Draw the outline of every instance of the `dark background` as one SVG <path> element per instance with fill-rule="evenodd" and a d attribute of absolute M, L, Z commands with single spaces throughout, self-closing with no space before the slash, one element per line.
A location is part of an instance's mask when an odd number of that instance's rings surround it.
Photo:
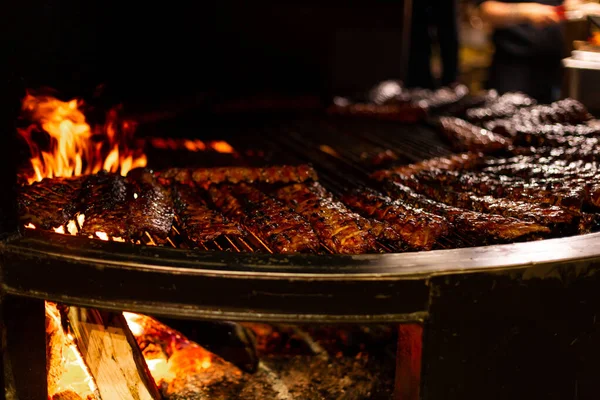
<path fill-rule="evenodd" d="M 229 0 L 183 4 L 169 1 L 140 3 L 108 1 L 100 2 L 48 0 L 5 2 L 3 46 L 11 72 L 20 78 L 25 87 L 36 88 L 46 86 L 58 89 L 62 97 L 91 97 L 98 85 L 104 84 L 103 96 L 124 101 L 149 102 L 203 92 L 223 97 L 272 92 L 290 95 L 309 94 L 324 97 L 359 93 L 382 79 L 401 78 L 403 68 L 402 41 L 403 1 L 294 1 L 290 2 Z"/>

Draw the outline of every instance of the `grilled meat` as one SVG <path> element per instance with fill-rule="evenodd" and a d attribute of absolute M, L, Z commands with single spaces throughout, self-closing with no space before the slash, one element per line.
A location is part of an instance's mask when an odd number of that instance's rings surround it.
<path fill-rule="evenodd" d="M 223 185 L 219 187 L 213 186 L 209 187 L 208 192 L 214 204 L 227 216 L 242 223 L 247 229 L 266 242 L 273 251 L 280 253 L 287 253 L 315 251 L 319 248 L 318 238 L 308 222 L 278 201 L 256 189 L 243 183 L 236 185 Z"/>
<path fill-rule="evenodd" d="M 371 176 L 372 179 L 380 181 L 394 175 L 410 176 L 421 171 L 430 169 L 449 170 L 462 170 L 471 169 L 481 163 L 483 159 L 481 153 L 464 153 L 445 157 L 438 157 L 425 160 L 417 163 L 374 172 Z"/>
<path fill-rule="evenodd" d="M 559 188 L 554 188 L 526 181 L 518 178 L 509 178 L 505 176 L 496 177 L 483 173 L 479 173 L 430 170 L 432 171 L 423 171 L 414 177 L 423 184 L 450 186 L 454 191 L 467 192 L 471 191 L 479 195 L 498 197 L 542 205 L 556 205 L 566 208 L 577 214 L 582 208 L 585 198 L 585 190 L 577 185 Z"/>
<path fill-rule="evenodd" d="M 39 228 L 48 230 L 66 225 L 69 220 L 73 219 L 78 207 L 78 200 L 84 178 L 79 176 L 78 178 L 61 178 L 47 179 L 28 185 L 22 187 L 19 193 L 18 200 L 18 206 L 20 218 L 24 224 L 31 223 Z"/>
<path fill-rule="evenodd" d="M 133 201 L 133 194 L 131 188 L 127 183 L 125 179 L 119 175 L 101 172 L 95 175 L 88 176 L 83 185 L 82 201 L 83 207 L 82 211 L 85 215 L 85 220 L 82 228 L 81 233 L 85 235 L 95 235 L 96 232 L 103 232 L 112 237 L 117 237 L 124 238 L 128 236 L 129 230 L 128 226 L 129 206 L 131 201 Z"/>
<path fill-rule="evenodd" d="M 429 212 L 444 216 L 454 227 L 458 232 L 481 238 L 488 238 L 505 242 L 528 238 L 534 236 L 547 235 L 550 231 L 549 227 L 533 222 L 525 221 L 514 218 L 491 214 L 486 214 L 450 206 L 430 199 L 417 193 L 408 187 L 400 183 L 391 181 L 386 183 L 385 187 L 390 196 L 395 199 L 400 199 L 414 207 L 423 209 Z"/>
<path fill-rule="evenodd" d="M 175 208 L 177 215 L 178 223 L 188 239 L 195 244 L 202 244 L 224 235 L 231 237 L 241 237 L 245 234 L 240 225 L 227 218 L 222 214 L 209 208 L 198 189 L 192 186 L 185 186 L 178 184 L 174 186 Z"/>
<path fill-rule="evenodd" d="M 546 225 L 555 225 L 561 227 L 569 226 L 574 223 L 576 215 L 572 212 L 557 206 L 550 206 L 542 207 L 538 205 L 521 201 L 515 201 L 503 198 L 497 198 L 490 196 L 479 196 L 472 192 L 457 192 L 441 186 L 424 184 L 413 177 L 398 177 L 399 181 L 410 188 L 435 200 L 456 207 L 486 213 L 499 215 L 516 218 L 527 221 L 531 221 Z"/>
<path fill-rule="evenodd" d="M 174 216 L 173 201 L 171 195 L 170 190 L 163 186 L 159 185 L 151 172 L 145 169 L 133 169 L 127 176 L 127 180 L 134 186 L 134 199 L 131 201 L 127 223 L 129 232 L 127 237 L 134 238 L 140 238 L 147 232 L 160 238 L 166 238 L 171 230 Z"/>
<path fill-rule="evenodd" d="M 368 220 L 349 210 L 343 204 L 327 194 L 325 189 L 316 182 L 311 185 L 297 184 L 286 186 L 276 191 L 274 196 L 290 206 L 299 214 L 309 221 L 322 243 L 336 253 L 347 254 L 356 254 L 365 253 L 375 248 L 375 236 L 370 232 L 371 224 Z"/>
<path fill-rule="evenodd" d="M 365 216 L 386 222 L 396 232 L 400 235 L 401 239 L 413 249 L 422 250 L 430 250 L 439 237 L 445 236 L 449 230 L 449 223 L 445 218 L 413 207 L 399 200 L 393 200 L 389 197 L 368 189 L 354 191 L 343 196 L 342 201 L 350 207 Z"/>
<path fill-rule="evenodd" d="M 584 161 L 571 161 L 548 159 L 530 163 L 528 158 L 524 158 L 523 162 L 519 162 L 488 166 L 483 168 L 483 172 L 498 176 L 499 175 L 516 176 L 524 178 L 565 178 L 569 177 L 586 178 L 592 177 L 599 173 L 600 166 L 596 163 L 591 163 Z"/>
<path fill-rule="evenodd" d="M 260 182 L 267 183 L 299 183 L 311 180 L 318 180 L 316 172 L 311 166 L 307 165 L 291 166 L 286 165 L 282 166 L 277 166 L 261 168 L 245 167 L 228 167 L 206 168 L 187 169 L 183 168 L 174 168 L 158 173 L 159 178 L 162 180 L 173 181 L 181 183 L 189 183 L 193 182 L 202 185 L 206 185 L 224 183 L 232 183 L 234 184 L 243 182 L 248 183 Z"/>
<path fill-rule="evenodd" d="M 471 122 L 479 123 L 480 122 L 490 120 L 494 120 L 508 117 L 516 113 L 519 108 L 535 105 L 535 100 L 524 94 L 517 92 L 506 93 L 499 97 L 489 101 L 484 106 L 476 108 L 472 108 L 466 111 L 466 118 Z"/>
<path fill-rule="evenodd" d="M 453 117 L 439 117 L 439 124 L 442 132 L 448 139 L 456 150 L 461 151 L 484 152 L 492 152 L 504 149 L 511 145 L 511 140 L 487 130 L 476 126 L 464 120 Z"/>

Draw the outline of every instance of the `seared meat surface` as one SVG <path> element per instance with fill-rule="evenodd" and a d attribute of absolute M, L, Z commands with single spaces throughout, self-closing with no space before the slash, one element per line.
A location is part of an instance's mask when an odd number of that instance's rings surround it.
<path fill-rule="evenodd" d="M 274 196 L 291 207 L 299 214 L 309 221 L 322 243 L 336 253 L 347 254 L 357 254 L 369 252 L 375 248 L 375 235 L 371 234 L 372 224 L 368 220 L 347 209 L 343 203 L 334 199 L 332 195 L 328 194 L 320 184 L 316 182 L 310 185 L 298 184 L 286 186 L 276 191 Z M 385 227 L 376 227 L 381 230 Z"/>
<path fill-rule="evenodd" d="M 484 239 L 489 239 L 503 241 L 512 241 L 531 237 L 547 235 L 551 230 L 547 227 L 537 223 L 499 215 L 481 213 L 447 205 L 430 199 L 416 192 L 410 188 L 398 182 L 388 182 L 385 187 L 391 198 L 400 199 L 414 207 L 423 209 L 429 212 L 443 216 L 452 224 L 456 230 L 477 240 Z"/>
<path fill-rule="evenodd" d="M 527 221 L 532 221 L 546 225 L 556 225 L 560 226 L 573 224 L 575 221 L 576 214 L 558 206 L 550 206 L 542 207 L 536 204 L 520 201 L 515 201 L 503 198 L 497 198 L 490 196 L 479 196 L 470 191 L 464 192 L 457 192 L 447 187 L 443 187 L 438 185 L 427 185 L 419 181 L 413 177 L 398 177 L 398 181 L 403 184 L 419 193 L 427 196 L 437 201 L 456 207 L 464 209 L 516 218 Z"/>
<path fill-rule="evenodd" d="M 285 205 L 255 188 L 243 183 L 236 185 L 211 186 L 208 190 L 211 199 L 215 206 L 227 216 L 239 222 L 254 234 L 264 241 L 274 252 L 281 253 L 306 252 L 317 251 L 319 247 L 318 238 L 308 222 Z"/>
<path fill-rule="evenodd" d="M 82 201 L 83 207 L 82 211 L 85 216 L 85 220 L 82 229 L 81 233 L 85 235 L 90 235 L 94 236 L 97 232 L 104 232 L 110 237 L 117 237 L 124 238 L 128 237 L 129 230 L 127 221 L 128 221 L 130 201 L 133 201 L 133 192 L 123 176 L 102 172 L 95 175 L 88 176 L 83 185 Z"/>
<path fill-rule="evenodd" d="M 311 166 L 307 165 L 291 166 L 287 165 L 262 168 L 242 167 L 197 168 L 195 169 L 177 168 L 169 169 L 158 174 L 160 180 L 171 180 L 181 183 L 188 183 L 193 182 L 202 185 L 206 185 L 224 183 L 253 183 L 257 182 L 268 183 L 299 183 L 318 179 L 316 172 Z"/>
<path fill-rule="evenodd" d="M 446 235 L 449 231 L 449 223 L 445 218 L 411 206 L 399 200 L 393 200 L 389 197 L 368 189 L 352 191 L 341 198 L 344 203 L 364 216 L 386 222 L 394 231 L 398 233 L 402 240 L 412 248 L 419 250 L 430 250 L 439 238 Z"/>
<path fill-rule="evenodd" d="M 511 140 L 502 136 L 482 128 L 473 125 L 466 121 L 459 118 L 451 117 L 439 117 L 439 124 L 441 131 L 452 144 L 455 149 L 459 151 L 484 152 L 492 152 L 504 149 L 511 145 Z"/>
<path fill-rule="evenodd" d="M 41 229 L 49 230 L 53 228 L 57 228 L 66 224 L 73 218 L 78 209 L 79 204 L 78 200 L 80 195 L 84 177 L 78 177 L 76 178 L 63 178 L 45 179 L 39 182 L 24 186 L 20 190 L 17 202 L 21 222 L 25 224 L 30 223 Z"/>
<path fill-rule="evenodd" d="M 192 242 L 196 244 L 202 244 L 224 235 L 231 237 L 239 237 L 244 236 L 244 232 L 240 225 L 226 217 L 222 214 L 210 208 L 203 199 L 202 194 L 196 187 L 190 186 L 176 185 L 174 189 L 175 206 L 178 222 L 186 237 Z"/>
<path fill-rule="evenodd" d="M 438 157 L 429 159 L 416 163 L 377 171 L 370 175 L 372 179 L 380 181 L 394 175 L 399 175 L 410 176 L 424 170 L 436 169 L 441 170 L 458 170 L 456 171 L 471 169 L 483 162 L 483 155 L 479 153 L 462 153 L 460 154 L 452 155 L 445 157 Z"/>
<path fill-rule="evenodd" d="M 128 237 L 133 238 L 139 238 L 146 232 L 161 238 L 166 238 L 171 230 L 174 216 L 173 201 L 170 190 L 166 187 L 160 185 L 156 180 L 150 171 L 142 169 L 131 170 L 127 177 L 128 182 L 132 184 L 134 192 L 134 199 L 130 203 L 130 208 L 128 218 Z"/>

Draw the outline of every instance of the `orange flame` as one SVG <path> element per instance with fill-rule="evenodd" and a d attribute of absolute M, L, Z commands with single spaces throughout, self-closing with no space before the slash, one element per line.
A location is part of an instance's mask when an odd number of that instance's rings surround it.
<path fill-rule="evenodd" d="M 158 138 L 156 137 L 148 139 L 151 146 L 157 149 L 168 150 L 186 150 L 192 152 L 197 152 L 210 150 L 226 154 L 234 154 L 235 150 L 228 142 L 220 140 L 216 141 L 204 142 L 198 139 L 193 140 L 189 139 Z"/>
<path fill-rule="evenodd" d="M 131 169 L 146 166 L 147 160 L 145 155 L 128 148 L 125 142 L 126 134 L 132 134 L 133 124 L 123 122 L 121 132 L 117 127 L 117 115 L 116 110 L 109 111 L 106 125 L 100 130 L 101 140 L 93 140 L 94 134 L 83 113 L 80 109 L 82 103 L 76 99 L 64 102 L 53 97 L 28 93 L 22 102 L 22 112 L 34 123 L 26 129 L 19 129 L 20 135 L 27 141 L 31 155 L 30 161 L 33 171 L 26 176 L 29 183 L 40 181 L 44 178 L 69 177 L 95 173 L 103 169 L 107 171 L 126 175 Z M 49 148 L 43 150 L 33 138 L 33 133 L 42 129 L 50 138 Z"/>
<path fill-rule="evenodd" d="M 146 335 L 157 337 L 162 337 L 167 343 L 167 347 L 166 352 L 162 351 L 144 351 L 143 354 L 149 369 L 157 385 L 170 382 L 177 377 L 178 373 L 204 370 L 209 369 L 212 365 L 212 354 L 195 343 L 191 342 L 180 334 L 148 316 L 127 312 L 122 312 L 132 333 L 137 338 L 142 338 Z"/>

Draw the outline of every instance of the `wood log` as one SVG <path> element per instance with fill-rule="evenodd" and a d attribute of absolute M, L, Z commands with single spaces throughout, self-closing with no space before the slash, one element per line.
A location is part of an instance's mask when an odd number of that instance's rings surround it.
<path fill-rule="evenodd" d="M 118 313 L 101 312 L 97 310 L 73 307 L 68 312 L 69 323 L 74 335 L 76 343 L 98 387 L 102 400 L 120 400 L 124 399 L 147 400 L 158 400 L 162 398 L 150 373 L 135 339 L 128 326 L 122 314 Z"/>

